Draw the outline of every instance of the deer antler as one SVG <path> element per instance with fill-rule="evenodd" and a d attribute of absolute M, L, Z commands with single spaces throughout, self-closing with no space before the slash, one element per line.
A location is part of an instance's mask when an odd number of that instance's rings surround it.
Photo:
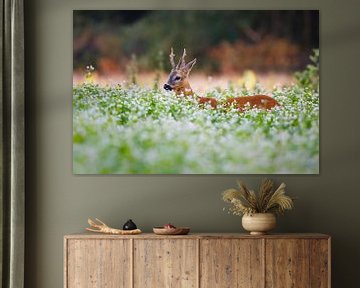
<path fill-rule="evenodd" d="M 177 68 L 181 68 L 185 66 L 186 62 L 185 63 L 185 58 L 187 54 L 186 53 L 186 49 L 184 48 L 183 54 L 181 58 L 180 58 L 178 63 Z"/>
<path fill-rule="evenodd" d="M 173 48 L 171 48 L 171 52 L 169 56 L 171 65 L 172 65 L 173 70 L 175 67 L 174 57 L 175 55 L 173 51 Z"/>
<path fill-rule="evenodd" d="M 143 232 L 139 229 L 131 230 L 125 230 L 115 229 L 108 226 L 103 222 L 100 220 L 96 218 L 94 219 L 98 222 L 93 221 L 91 218 L 88 218 L 88 221 L 89 225 L 94 229 L 88 228 L 85 229 L 92 232 L 106 233 L 104 234 L 128 235 L 130 235 L 139 234 Z"/>

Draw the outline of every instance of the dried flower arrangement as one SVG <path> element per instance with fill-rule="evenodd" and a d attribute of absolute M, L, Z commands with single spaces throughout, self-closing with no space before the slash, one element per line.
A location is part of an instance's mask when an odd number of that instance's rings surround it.
<path fill-rule="evenodd" d="M 226 202 L 232 205 L 229 209 L 229 213 L 240 216 L 245 215 L 250 215 L 258 213 L 264 213 L 283 214 L 287 210 L 291 210 L 294 205 L 294 199 L 289 196 L 285 195 L 285 189 L 286 185 L 283 183 L 275 190 L 273 189 L 274 185 L 273 181 L 269 179 L 264 179 L 261 183 L 258 194 L 251 190 L 250 191 L 242 181 L 238 181 L 238 185 L 239 189 L 228 189 L 222 193 L 222 199 Z"/>

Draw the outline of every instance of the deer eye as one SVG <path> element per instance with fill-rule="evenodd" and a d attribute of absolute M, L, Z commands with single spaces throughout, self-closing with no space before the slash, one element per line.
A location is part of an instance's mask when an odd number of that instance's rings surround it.
<path fill-rule="evenodd" d="M 175 79 L 177 81 L 181 79 L 181 77 L 180 76 L 176 76 Z"/>

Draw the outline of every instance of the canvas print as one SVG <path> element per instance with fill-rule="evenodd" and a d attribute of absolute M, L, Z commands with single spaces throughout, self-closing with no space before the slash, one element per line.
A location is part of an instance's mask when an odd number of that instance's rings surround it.
<path fill-rule="evenodd" d="M 74 10 L 73 18 L 73 174 L 319 174 L 319 14 L 317 10 L 225 11 L 140 11 Z"/>

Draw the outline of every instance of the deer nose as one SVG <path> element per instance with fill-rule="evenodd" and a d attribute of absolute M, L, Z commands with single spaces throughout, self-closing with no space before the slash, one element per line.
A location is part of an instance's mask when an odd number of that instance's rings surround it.
<path fill-rule="evenodd" d="M 172 89 L 172 87 L 170 85 L 166 84 L 164 84 L 163 88 L 166 90 L 171 91 Z"/>

